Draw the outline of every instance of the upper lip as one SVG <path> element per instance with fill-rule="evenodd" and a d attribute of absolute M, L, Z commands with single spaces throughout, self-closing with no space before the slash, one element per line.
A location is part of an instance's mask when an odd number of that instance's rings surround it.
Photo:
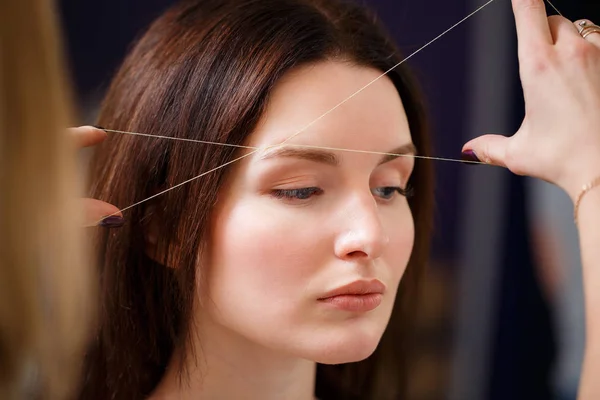
<path fill-rule="evenodd" d="M 358 295 L 377 294 L 381 294 L 385 292 L 386 286 L 380 281 L 376 279 L 371 280 L 361 280 L 355 281 L 349 284 L 342 286 L 327 293 L 319 299 L 324 299 L 337 296 L 348 295 Z"/>

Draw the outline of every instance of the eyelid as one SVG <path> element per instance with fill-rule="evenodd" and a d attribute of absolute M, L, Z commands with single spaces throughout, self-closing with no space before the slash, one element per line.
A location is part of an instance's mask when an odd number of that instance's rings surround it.
<path fill-rule="evenodd" d="M 273 191 L 274 190 L 279 190 L 283 191 L 288 190 L 296 190 L 317 187 L 321 186 L 316 183 L 316 180 L 310 180 L 292 181 L 283 183 L 276 183 L 270 186 L 269 190 Z"/>
<path fill-rule="evenodd" d="M 395 160 L 389 162 L 392 165 L 385 164 L 381 165 L 373 174 L 371 180 L 371 185 L 374 187 L 390 187 L 394 186 L 405 187 L 409 182 L 415 167 L 411 165 L 409 169 L 406 163 L 394 164 Z"/>
<path fill-rule="evenodd" d="M 315 174 L 297 174 L 299 173 L 289 174 L 282 172 L 281 173 L 277 172 L 269 172 L 266 174 L 260 176 L 258 183 L 261 192 L 268 193 L 274 190 L 287 190 L 311 187 L 321 187 L 322 180 Z"/>

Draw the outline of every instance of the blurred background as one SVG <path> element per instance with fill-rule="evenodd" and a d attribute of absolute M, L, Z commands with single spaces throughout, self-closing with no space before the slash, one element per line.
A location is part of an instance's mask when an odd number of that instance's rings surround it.
<path fill-rule="evenodd" d="M 547 184 L 516 176 L 499 168 L 436 161 L 437 181 L 436 229 L 431 263 L 420 309 L 420 344 L 415 348 L 410 400 L 551 399 L 575 400 L 584 345 L 584 318 L 578 240 L 569 199 L 559 190 Z M 436 157 L 460 158 L 461 145 L 471 138 L 486 133 L 513 134 L 523 119 L 523 100 L 519 81 L 515 30 L 510 0 L 496 0 L 476 15 L 408 61 L 419 77 L 429 104 Z M 82 123 L 94 123 L 97 107 L 111 78 L 134 40 L 153 19 L 171 4 L 174 0 L 115 0 L 93 1 L 65 0 L 58 1 Z M 362 0 L 378 13 L 404 53 L 408 55 L 484 4 L 487 0 Z M 600 2 L 596 0 L 554 0 L 553 4 L 569 19 L 587 18 L 600 22 Z"/>

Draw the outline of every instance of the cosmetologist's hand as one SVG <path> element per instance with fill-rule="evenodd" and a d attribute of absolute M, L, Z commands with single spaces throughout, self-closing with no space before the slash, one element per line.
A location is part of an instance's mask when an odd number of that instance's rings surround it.
<path fill-rule="evenodd" d="M 526 115 L 520 129 L 511 137 L 496 135 L 485 135 L 472 140 L 463 146 L 463 158 L 505 167 L 517 174 L 535 177 L 555 184 L 564 189 L 572 199 L 576 198 L 583 185 L 600 176 L 600 29 L 595 29 L 591 21 L 578 21 L 574 23 L 560 16 L 547 17 L 543 0 L 512 0 L 517 29 L 521 80 L 526 104 Z M 585 39 L 580 31 L 587 26 L 588 35 Z"/>
<path fill-rule="evenodd" d="M 95 199 L 85 198 L 81 200 L 84 211 L 84 226 L 119 227 L 123 225 L 123 217 L 118 208 L 108 203 Z M 70 128 L 69 133 L 75 140 L 78 147 L 89 147 L 100 143 L 107 137 L 107 133 L 103 130 L 92 126 L 81 126 L 83 127 Z"/>

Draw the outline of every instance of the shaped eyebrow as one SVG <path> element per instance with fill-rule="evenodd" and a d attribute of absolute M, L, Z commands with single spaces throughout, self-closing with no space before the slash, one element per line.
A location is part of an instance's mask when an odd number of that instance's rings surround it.
<path fill-rule="evenodd" d="M 389 152 L 382 157 L 378 164 L 379 165 L 392 161 L 403 155 L 417 155 L 417 149 L 413 143 L 407 143 Z"/>
<path fill-rule="evenodd" d="M 340 163 L 339 157 L 332 151 L 323 149 L 306 147 L 282 147 L 264 154 L 261 158 L 263 160 L 282 157 L 297 158 L 329 165 L 334 166 L 338 166 Z M 407 155 L 411 154 L 416 155 L 417 151 L 413 143 L 407 143 L 403 145 L 385 153 L 379 161 L 378 164 L 379 165 L 392 161 L 403 155 Z M 343 151 L 346 149 L 330 149 L 333 150 Z M 382 154 L 379 152 L 372 152 L 375 154 Z M 370 153 L 366 151 L 363 153 Z"/>
<path fill-rule="evenodd" d="M 277 158 L 281 157 L 296 158 L 307 160 L 334 166 L 339 165 L 340 161 L 338 157 L 333 152 L 319 149 L 288 147 L 283 147 L 269 152 L 261 157 L 262 160 Z"/>

